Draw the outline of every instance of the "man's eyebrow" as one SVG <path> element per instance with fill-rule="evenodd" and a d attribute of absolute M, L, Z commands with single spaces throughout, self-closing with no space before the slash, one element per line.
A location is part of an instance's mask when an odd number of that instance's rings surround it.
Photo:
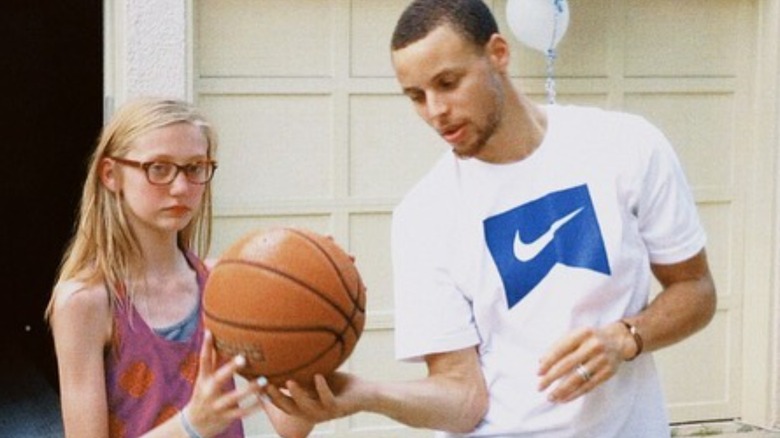
<path fill-rule="evenodd" d="M 431 82 L 437 81 L 441 79 L 445 76 L 460 76 L 463 69 L 456 67 L 449 67 L 440 71 L 432 77 Z"/>
<path fill-rule="evenodd" d="M 450 75 L 459 75 L 460 69 L 456 68 L 445 68 L 434 75 L 427 83 L 434 83 L 442 79 L 442 77 Z M 415 92 L 422 91 L 421 87 L 412 86 L 410 87 L 403 87 L 402 90 L 404 94 L 408 94 L 410 92 Z"/>
<path fill-rule="evenodd" d="M 403 94 L 407 95 L 422 92 L 422 89 L 418 87 L 403 87 L 402 90 Z"/>

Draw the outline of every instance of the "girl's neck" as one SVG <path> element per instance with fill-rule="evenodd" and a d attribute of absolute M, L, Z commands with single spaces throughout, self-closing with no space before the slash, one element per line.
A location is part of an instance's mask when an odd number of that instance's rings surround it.
<path fill-rule="evenodd" d="M 154 276 L 168 276 L 180 272 L 185 269 L 189 270 L 187 261 L 182 250 L 175 245 L 163 249 L 159 248 L 151 250 L 145 249 L 143 252 L 144 261 L 146 268 L 147 277 Z"/>
<path fill-rule="evenodd" d="M 188 264 L 182 250 L 178 247 L 178 238 L 176 233 L 169 233 L 164 235 L 137 233 L 141 249 L 146 277 L 164 277 L 174 275 L 184 270 L 189 270 Z"/>

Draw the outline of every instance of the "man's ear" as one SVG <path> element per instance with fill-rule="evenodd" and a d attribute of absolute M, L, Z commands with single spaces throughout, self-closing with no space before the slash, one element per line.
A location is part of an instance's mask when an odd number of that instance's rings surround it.
<path fill-rule="evenodd" d="M 102 158 L 99 164 L 98 174 L 103 185 L 110 191 L 116 193 L 119 191 L 120 185 L 118 170 L 115 162 L 109 158 Z"/>
<path fill-rule="evenodd" d="M 500 33 L 494 33 L 486 45 L 486 52 L 488 57 L 495 67 L 501 71 L 506 71 L 510 61 L 510 52 L 511 52 L 509 44 L 505 38 Z"/>

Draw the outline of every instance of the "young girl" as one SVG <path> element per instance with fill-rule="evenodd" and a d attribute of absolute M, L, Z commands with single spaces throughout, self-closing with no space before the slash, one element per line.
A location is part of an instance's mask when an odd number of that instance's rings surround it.
<path fill-rule="evenodd" d="M 269 403 L 263 403 L 262 384 L 254 381 L 237 390 L 233 382 L 234 372 L 245 363 L 240 357 L 219 366 L 210 334 L 203 329 L 200 302 L 207 271 L 193 247 L 197 242 L 199 255 L 207 253 L 211 227 L 211 192 L 209 183 L 215 171 L 216 138 L 211 126 L 194 108 L 185 102 L 159 99 L 139 99 L 124 105 L 104 128 L 91 160 L 83 191 L 77 228 L 66 254 L 46 313 L 52 328 L 57 353 L 64 426 L 67 437 L 243 437 L 241 419 L 265 407 L 274 426 L 282 436 L 306 436 L 313 425 L 289 418 Z"/>

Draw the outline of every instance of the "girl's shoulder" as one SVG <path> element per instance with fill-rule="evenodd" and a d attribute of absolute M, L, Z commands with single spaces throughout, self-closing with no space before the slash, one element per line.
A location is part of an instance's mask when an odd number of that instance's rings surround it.
<path fill-rule="evenodd" d="M 68 326 L 67 330 L 84 331 L 96 330 L 97 333 L 104 333 L 106 341 L 110 339 L 110 333 L 112 325 L 112 314 L 108 292 L 105 285 L 101 283 L 89 283 L 76 279 L 69 279 L 55 285 L 53 306 L 51 315 L 52 325 L 56 335 L 59 327 Z"/>
<path fill-rule="evenodd" d="M 105 306 L 108 307 L 109 303 L 109 296 L 105 285 L 99 282 L 89 283 L 83 280 L 77 279 L 67 279 L 56 284 L 54 289 L 55 301 L 55 309 L 70 306 L 88 306 L 93 308 Z"/>

